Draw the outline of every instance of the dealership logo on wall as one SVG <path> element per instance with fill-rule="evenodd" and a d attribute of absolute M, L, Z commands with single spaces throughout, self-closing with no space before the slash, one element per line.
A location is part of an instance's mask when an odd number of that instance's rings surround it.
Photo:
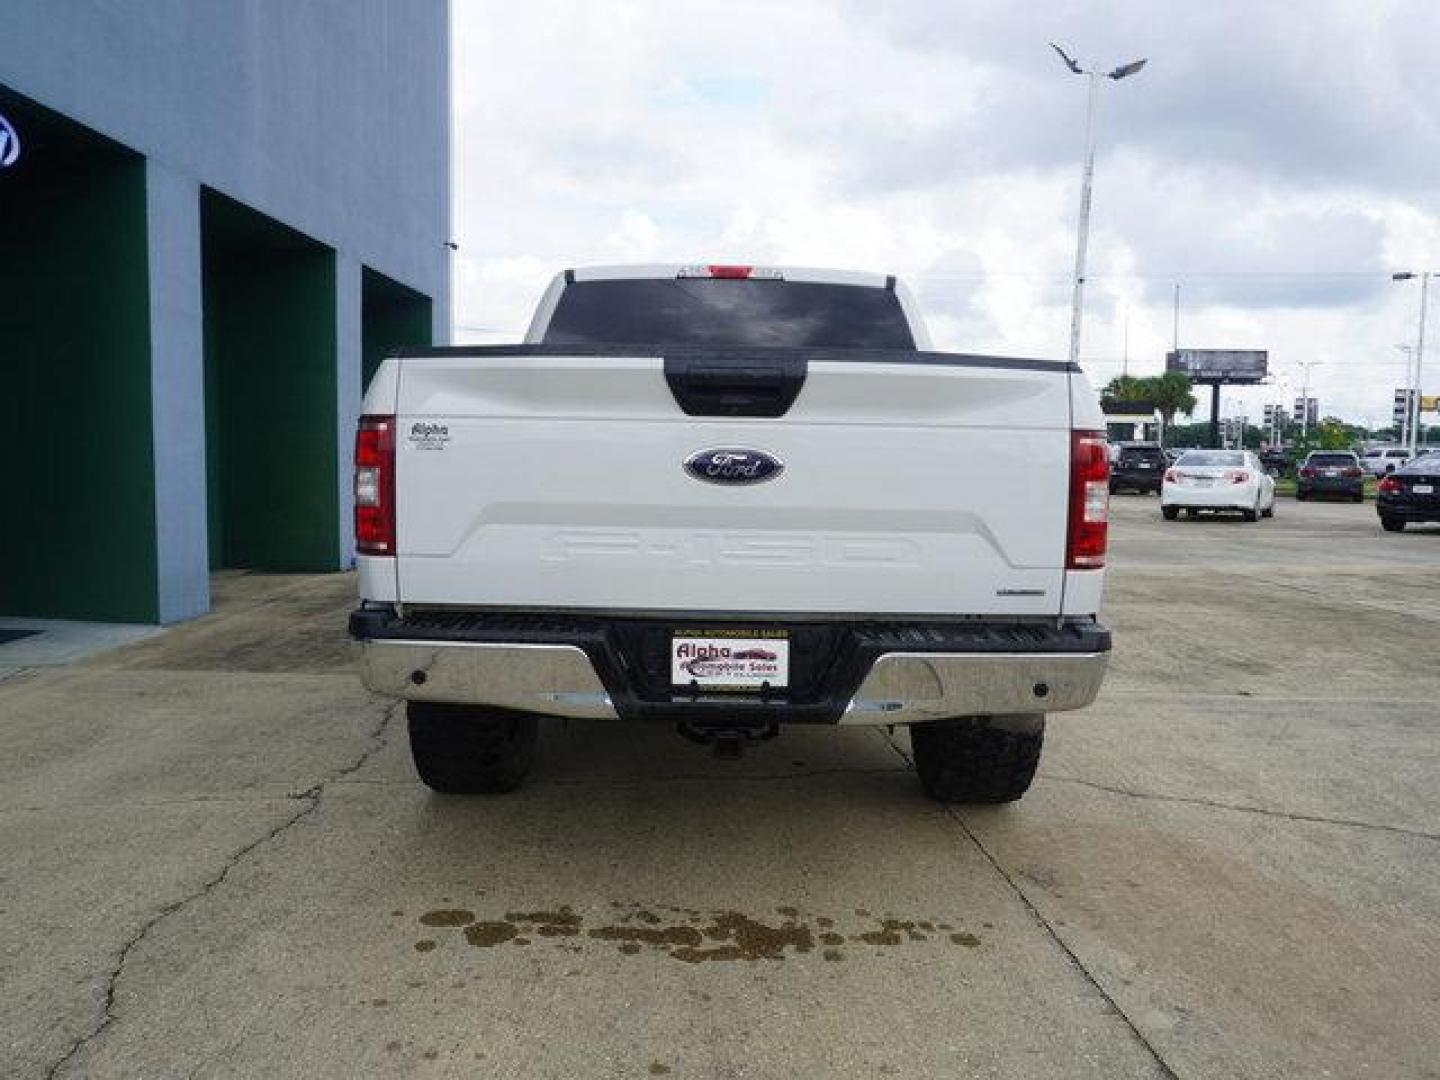
<path fill-rule="evenodd" d="M 0 114 L 0 167 L 7 167 L 13 165 L 20 155 L 20 142 L 18 134 L 13 126 L 4 116 Z"/>

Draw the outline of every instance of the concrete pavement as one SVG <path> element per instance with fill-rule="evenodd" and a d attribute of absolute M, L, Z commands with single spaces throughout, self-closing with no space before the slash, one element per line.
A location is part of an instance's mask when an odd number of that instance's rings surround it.
<path fill-rule="evenodd" d="M 903 733 L 793 729 L 736 763 L 718 762 L 668 732 L 623 725 L 549 724 L 533 784 L 499 799 L 441 799 L 414 781 L 398 710 L 358 687 L 342 628 L 353 580 L 231 574 L 218 579 L 215 615 L 68 667 L 26 672 L 0 682 L 0 914 L 0 1074 L 23 1076 L 832 1076 L 1121 1077 L 1440 1076 L 1440 801 L 1435 631 L 1440 609 L 1440 530 L 1381 534 L 1371 506 L 1282 503 L 1273 523 L 1161 522 L 1154 498 L 1118 497 L 1107 615 L 1118 642 L 1111 680 L 1093 709 L 1053 720 L 1036 788 L 1011 808 L 946 810 L 922 799 L 909 770 Z"/>

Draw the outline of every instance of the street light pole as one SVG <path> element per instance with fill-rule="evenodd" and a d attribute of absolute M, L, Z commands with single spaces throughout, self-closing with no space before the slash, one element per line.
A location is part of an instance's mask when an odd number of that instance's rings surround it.
<path fill-rule="evenodd" d="M 1409 397 L 1414 394 L 1413 385 L 1413 368 L 1414 346 L 1407 344 L 1399 344 L 1394 347 L 1406 357 L 1406 368 L 1403 386 L 1406 394 L 1404 412 L 1400 424 L 1400 445 L 1408 448 L 1410 441 L 1410 426 L 1411 414 L 1409 404 Z"/>
<path fill-rule="evenodd" d="M 1098 95 L 1098 76 L 1091 71 L 1088 76 L 1085 153 L 1079 214 L 1073 290 L 1069 359 L 1071 363 L 1077 363 L 1079 358 L 1089 225 L 1092 200 L 1095 142 L 1095 113 Z"/>
<path fill-rule="evenodd" d="M 1309 404 L 1308 387 L 1311 368 L 1319 365 L 1320 361 L 1304 361 L 1299 364 L 1304 370 L 1300 397 L 1302 428 L 1301 439 L 1308 446 L 1308 430 Z"/>
<path fill-rule="evenodd" d="M 1172 334 L 1172 347 L 1174 351 L 1179 352 L 1179 338 L 1178 333 L 1180 305 L 1180 283 L 1176 282 L 1174 286 L 1173 311 Z"/>
<path fill-rule="evenodd" d="M 1418 277 L 1421 283 L 1419 321 L 1414 356 L 1414 385 L 1410 396 L 1413 400 L 1407 403 L 1407 418 L 1409 429 L 1409 439 L 1407 448 L 1414 457 L 1419 447 L 1420 406 L 1423 383 L 1423 364 L 1427 310 L 1428 288 L 1431 271 L 1418 272 L 1400 272 L 1392 274 L 1392 280 L 1403 281 Z"/>
<path fill-rule="evenodd" d="M 1052 43 L 1052 47 L 1073 74 L 1085 76 L 1088 80 L 1084 166 L 1082 177 L 1074 277 L 1069 357 L 1070 363 L 1078 363 L 1080 347 L 1090 212 L 1091 212 L 1096 134 L 1096 115 L 1099 93 L 1099 81 L 1102 76 L 1117 81 L 1136 73 L 1148 62 L 1144 59 L 1122 65 L 1107 73 L 1084 69 L 1060 47 Z"/>

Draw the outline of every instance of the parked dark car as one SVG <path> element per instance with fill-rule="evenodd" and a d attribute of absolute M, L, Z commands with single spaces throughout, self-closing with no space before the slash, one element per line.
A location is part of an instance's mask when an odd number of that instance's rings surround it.
<path fill-rule="evenodd" d="M 1111 466 L 1110 491 L 1114 493 L 1124 490 L 1131 490 L 1143 493 L 1159 493 L 1167 463 L 1166 456 L 1158 444 L 1121 444 Z"/>
<path fill-rule="evenodd" d="M 1381 480 L 1378 487 L 1377 510 L 1382 527 L 1387 531 L 1401 531 L 1407 523 L 1440 521 L 1440 452 L 1429 452 L 1411 460 Z"/>
<path fill-rule="evenodd" d="M 1270 448 L 1259 451 L 1259 458 L 1266 471 L 1273 476 L 1282 476 L 1290 467 L 1289 455 L 1283 449 Z"/>
<path fill-rule="evenodd" d="M 1364 497 L 1364 473 L 1357 455 L 1351 452 L 1327 451 L 1312 451 L 1298 468 L 1296 497 L 1299 501 L 1322 495 L 1338 496 L 1362 503 Z"/>

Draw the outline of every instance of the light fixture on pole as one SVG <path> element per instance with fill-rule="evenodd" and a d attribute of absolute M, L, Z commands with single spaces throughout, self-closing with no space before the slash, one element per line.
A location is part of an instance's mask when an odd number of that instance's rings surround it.
<path fill-rule="evenodd" d="M 1430 271 L 1416 272 L 1393 272 L 1392 281 L 1407 281 L 1418 277 L 1421 283 L 1419 320 L 1416 345 L 1414 351 L 1414 378 L 1410 396 L 1412 400 L 1407 410 L 1409 433 L 1408 449 L 1413 457 L 1419 447 L 1420 397 L 1423 391 L 1423 363 L 1427 308 L 1428 286 L 1431 275 Z"/>
<path fill-rule="evenodd" d="M 1069 355 L 1069 361 L 1078 363 L 1090 212 L 1091 208 L 1095 149 L 1095 126 L 1099 81 L 1102 77 L 1117 81 L 1138 73 L 1147 63 L 1146 59 L 1135 60 L 1106 72 L 1085 69 L 1059 46 L 1051 42 L 1052 47 L 1073 74 L 1084 76 L 1089 80 L 1087 106 L 1085 151 L 1078 228 Z"/>

